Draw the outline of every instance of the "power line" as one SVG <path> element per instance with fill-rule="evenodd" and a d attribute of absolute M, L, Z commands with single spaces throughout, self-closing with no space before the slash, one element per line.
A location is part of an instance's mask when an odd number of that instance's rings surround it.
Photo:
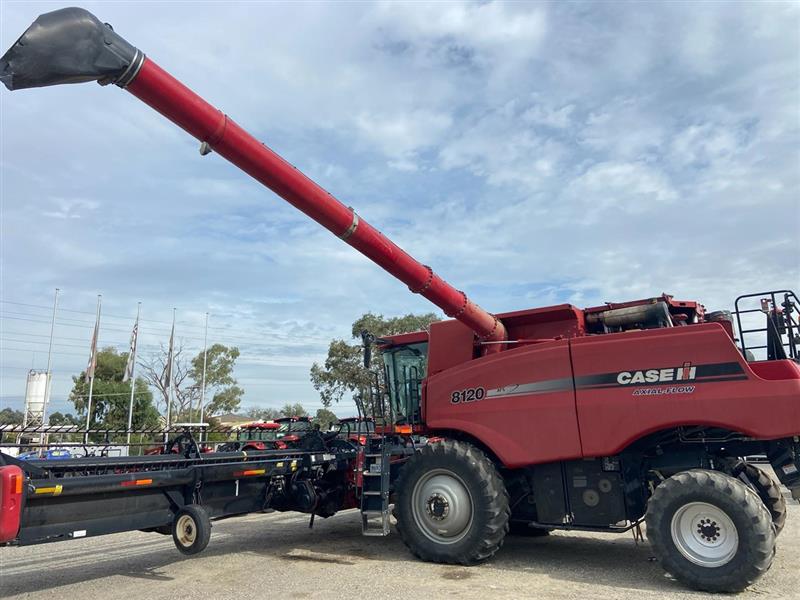
<path fill-rule="evenodd" d="M 225 336 L 218 339 L 218 343 L 227 342 L 241 342 L 249 344 L 268 344 L 271 340 L 277 342 L 289 342 L 295 340 L 307 340 L 319 345 L 329 343 L 321 338 L 308 336 L 266 333 L 263 335 L 247 337 L 243 336 Z M 49 324 L 50 321 L 0 314 L 0 320 L 10 320 Z M 87 322 L 81 325 L 64 322 L 60 319 L 56 319 L 56 324 L 65 327 L 79 328 L 89 330 L 94 324 Z M 141 333 L 165 338 L 169 336 L 166 331 L 159 331 L 148 329 L 142 329 Z M 178 330 L 178 337 L 184 340 L 203 341 L 202 337 L 185 335 Z M 101 331 L 110 331 L 130 333 L 130 329 L 104 326 Z M 26 314 L 24 313 L 12 313 L 16 314 Z"/>
<path fill-rule="evenodd" d="M 29 352 L 36 352 L 41 353 L 45 351 L 41 350 L 26 348 L 19 348 L 11 347 L 3 345 L 1 349 L 5 351 L 10 350 L 10 351 Z M 54 355 L 73 356 L 78 356 L 86 358 L 87 354 L 82 353 L 58 352 L 53 352 Z"/>
<path fill-rule="evenodd" d="M 46 345 L 49 343 L 46 341 L 32 340 L 16 339 L 5 337 L 0 337 L 0 340 L 25 343 L 32 344 L 41 344 Z M 77 347 L 82 348 L 86 346 L 84 345 L 63 343 L 58 343 L 54 342 L 53 346 L 72 347 Z"/>
<path fill-rule="evenodd" d="M 287 334 L 282 332 L 272 331 L 265 331 L 259 335 L 278 336 L 276 337 L 284 336 L 294 339 L 305 339 L 322 341 L 321 337 L 298 334 Z M 234 337 L 227 336 L 227 339 L 245 338 L 254 339 L 254 335 L 250 335 L 234 328 L 228 327 L 219 327 L 209 326 L 209 330 L 232 332 Z M 51 310 L 51 308 L 46 306 L 4 300 L 0 300 L 0 303 L 10 304 L 14 305 L 47 310 Z M 202 325 L 194 325 L 184 321 L 178 321 L 177 324 L 183 327 L 200 331 L 204 329 Z M 39 315 L 27 313 L 20 313 L 13 311 L 2 311 L 0 314 L 1 319 L 3 314 L 14 314 L 28 317 L 32 316 L 37 317 L 41 317 L 44 315 Z M 108 314 L 104 314 L 104 317 L 133 321 L 133 317 Z M 65 319 L 76 323 L 85 324 L 90 327 L 94 325 L 94 321 L 75 319 Z M 151 319 L 142 318 L 141 321 L 166 325 L 171 326 L 171 322 L 167 322 Z M 94 315 L 94 313 L 69 309 L 58 309 L 63 312 L 71 312 L 81 314 Z"/>

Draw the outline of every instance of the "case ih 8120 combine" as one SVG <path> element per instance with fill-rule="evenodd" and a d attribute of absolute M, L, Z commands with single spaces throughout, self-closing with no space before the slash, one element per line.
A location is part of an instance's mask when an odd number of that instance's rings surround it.
<path fill-rule="evenodd" d="M 497 314 L 487 313 L 223 114 L 199 97 L 88 12 L 73 7 L 42 15 L 0 60 L 1 80 L 11 90 L 94 80 L 119 86 L 201 140 L 201 154 L 215 153 L 232 162 L 453 317 L 432 325 L 429 331 L 376 340 L 385 361 L 390 420 L 365 446 L 337 438 L 336 433 L 312 432 L 294 449 L 131 458 L 17 462 L 2 454 L 0 542 L 30 544 L 135 529 L 171 531 L 178 549 L 190 554 L 202 550 L 208 542 L 211 519 L 270 508 L 328 516 L 347 508 L 361 507 L 365 534 L 387 535 L 390 498 L 394 500 L 399 534 L 413 553 L 424 560 L 468 565 L 483 561 L 498 552 L 510 527 L 532 531 L 562 529 L 620 532 L 645 522 L 652 548 L 666 570 L 692 587 L 716 591 L 741 590 L 769 569 L 786 512 L 778 482 L 746 461 L 748 456 L 766 456 L 781 483 L 800 496 L 800 366 L 797 361 L 797 298 L 790 292 L 764 292 L 766 360 L 757 360 L 736 343 L 730 314 L 707 314 L 700 303 L 664 297 L 585 309 L 564 305 Z M 437 439 L 418 450 L 412 446 L 417 434 Z"/>

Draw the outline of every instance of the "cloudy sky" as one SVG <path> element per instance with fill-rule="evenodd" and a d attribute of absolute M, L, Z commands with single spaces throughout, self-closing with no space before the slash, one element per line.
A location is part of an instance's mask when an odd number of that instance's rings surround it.
<path fill-rule="evenodd" d="M 625 3 L 330 3 L 86 3 L 82 5 L 253 133 L 417 257 L 494 313 L 567 301 L 582 306 L 669 293 L 727 309 L 738 293 L 800 285 L 800 9 L 790 2 Z M 237 344 L 243 355 L 235 373 L 246 390 L 244 405 L 279 406 L 288 401 L 320 406 L 307 374 L 333 336 L 348 336 L 350 322 L 366 311 L 395 315 L 430 309 L 424 300 L 214 154 L 200 158 L 197 142 L 122 90 L 88 84 L 1 93 L 2 271 L 0 330 L 0 405 L 21 408 L 27 369 L 45 367 L 52 290 L 62 288 L 54 358 L 53 409 L 65 410 L 71 375 L 85 367 L 97 293 L 104 295 L 100 344 L 125 348 L 138 301 L 143 302 L 143 354 L 152 352 L 168 338 L 172 307 L 178 308 L 178 336 L 191 353 L 201 349 L 204 313 L 210 312 L 210 341 Z M 2 1 L 0 33 L 6 49 L 37 15 L 64 4 Z"/>

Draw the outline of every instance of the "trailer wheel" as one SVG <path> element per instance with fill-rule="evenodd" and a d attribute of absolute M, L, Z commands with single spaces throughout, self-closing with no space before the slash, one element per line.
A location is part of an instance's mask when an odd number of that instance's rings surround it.
<path fill-rule="evenodd" d="M 659 484 L 649 502 L 646 516 L 647 536 L 655 553 L 665 570 L 684 583 L 696 589 L 713 592 L 738 592 L 750 585 L 770 568 L 775 550 L 775 534 L 769 512 L 757 494 L 741 481 L 719 472 L 696 469 L 676 474 Z"/>
<path fill-rule="evenodd" d="M 172 528 L 172 534 L 175 545 L 180 552 L 189 555 L 197 554 L 206 548 L 210 539 L 211 529 L 211 522 L 207 510 L 198 504 L 190 504 L 185 506 L 177 512 L 174 518 Z"/>
<path fill-rule="evenodd" d="M 769 512 L 775 529 L 776 537 L 783 529 L 786 521 L 787 513 L 786 501 L 782 493 L 780 485 L 771 475 L 755 465 L 742 462 L 734 468 L 733 474 L 739 478 L 744 477 L 749 485 L 759 496 Z"/>
<path fill-rule="evenodd" d="M 397 482 L 397 529 L 404 542 L 414 555 L 425 561 L 469 565 L 476 564 L 493 556 L 501 546 L 508 530 L 509 502 L 505 486 L 494 465 L 481 450 L 465 442 L 446 440 L 427 445 L 404 464 Z"/>

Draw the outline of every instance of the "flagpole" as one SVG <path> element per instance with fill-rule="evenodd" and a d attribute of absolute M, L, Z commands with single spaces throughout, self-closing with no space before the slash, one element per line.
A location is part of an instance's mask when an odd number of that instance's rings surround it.
<path fill-rule="evenodd" d="M 87 408 L 86 432 L 84 438 L 84 444 L 88 443 L 88 432 L 90 428 L 92 412 L 93 382 L 94 384 L 96 365 L 97 339 L 99 336 L 99 329 L 101 309 L 101 301 L 102 295 L 98 294 L 97 301 L 96 320 L 94 336 L 93 335 L 92 355 L 90 361 L 90 366 L 91 372 L 88 397 Z"/>
<path fill-rule="evenodd" d="M 45 400 L 43 405 L 42 420 L 42 425 L 47 426 L 47 413 L 50 399 L 52 374 L 51 370 L 52 360 L 52 352 L 54 337 L 54 329 L 58 304 L 59 288 L 55 288 L 55 292 L 51 325 L 48 353 L 46 376 L 47 385 L 46 386 Z M 48 437 L 47 433 L 43 433 L 43 437 L 44 447 L 47 448 Z"/>
<path fill-rule="evenodd" d="M 168 367 L 169 371 L 168 386 L 168 393 L 166 425 L 166 429 L 169 430 L 171 422 L 171 412 L 173 400 L 173 369 L 174 361 L 173 357 L 175 324 L 176 314 L 176 308 L 173 308 L 173 315 L 172 328 L 170 340 L 170 345 L 168 355 Z M 169 433 L 165 430 L 165 444 L 168 439 Z"/>
<path fill-rule="evenodd" d="M 204 422 L 204 410 L 205 408 L 204 403 L 206 387 L 207 356 L 207 345 L 208 323 L 209 313 L 205 312 L 205 328 L 204 341 L 203 364 L 200 405 L 200 423 Z M 203 432 L 201 429 L 200 437 L 202 443 Z"/>
<path fill-rule="evenodd" d="M 128 455 L 130 456 L 131 433 L 133 416 L 135 387 L 135 380 L 136 350 L 138 343 L 138 327 L 140 315 L 141 302 L 137 302 L 137 314 L 134 329 L 134 337 L 130 351 L 129 361 L 131 361 L 130 379 L 131 387 L 127 428 L 127 441 Z"/>

